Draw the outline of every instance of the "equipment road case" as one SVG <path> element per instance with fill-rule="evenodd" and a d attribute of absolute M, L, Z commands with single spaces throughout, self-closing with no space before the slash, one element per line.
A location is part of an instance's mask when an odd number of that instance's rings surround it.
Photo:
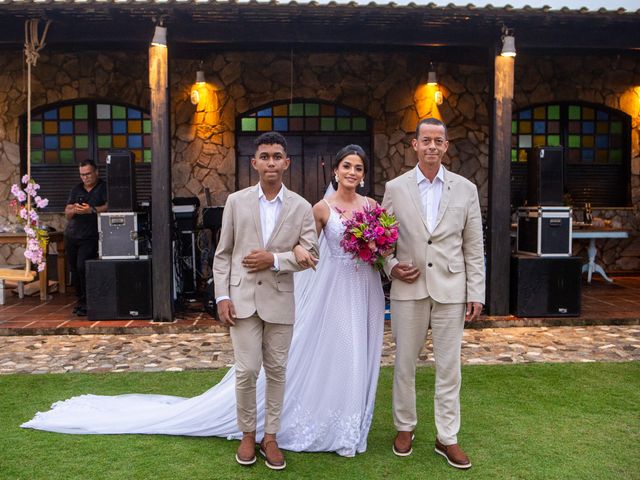
<path fill-rule="evenodd" d="M 571 207 L 555 206 L 535 206 L 533 207 L 522 207 L 517 210 L 517 253 L 541 256 L 572 256 L 572 212 Z"/>
<path fill-rule="evenodd" d="M 99 259 L 127 259 L 148 258 L 147 238 L 141 231 L 141 214 L 134 212 L 108 212 L 99 214 L 98 224 L 99 238 Z"/>

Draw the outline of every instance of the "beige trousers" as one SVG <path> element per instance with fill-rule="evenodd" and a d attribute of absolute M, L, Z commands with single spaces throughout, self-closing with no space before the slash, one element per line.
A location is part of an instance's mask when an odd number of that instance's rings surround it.
<path fill-rule="evenodd" d="M 243 432 L 256 431 L 257 414 L 256 397 L 256 381 L 262 365 L 264 366 L 266 381 L 265 404 L 265 433 L 276 434 L 280 427 L 280 416 L 282 408 L 285 388 L 286 366 L 293 330 L 293 325 L 266 323 L 255 314 L 247 318 L 237 319 L 235 325 L 230 328 L 230 332 L 234 350 L 236 373 L 236 386 L 237 420 L 239 429 Z"/>
<path fill-rule="evenodd" d="M 413 431 L 417 424 L 415 380 L 417 358 L 425 342 L 428 328 L 431 326 L 436 373 L 434 403 L 435 423 L 438 440 L 446 445 L 457 443 L 457 436 L 460 426 L 460 406 L 459 395 L 461 383 L 460 354 L 464 326 L 465 304 L 441 304 L 430 298 L 406 301 L 391 300 L 392 333 L 396 342 L 396 356 L 395 360 L 392 403 L 394 423 L 398 431 Z"/>

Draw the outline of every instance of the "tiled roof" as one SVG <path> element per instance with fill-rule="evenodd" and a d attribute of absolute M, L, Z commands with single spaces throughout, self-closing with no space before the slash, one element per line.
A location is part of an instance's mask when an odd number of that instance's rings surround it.
<path fill-rule="evenodd" d="M 433 1 L 413 0 L 296 0 L 144 0 L 0 0 L 0 5 L 24 6 L 43 5 L 81 5 L 85 6 L 114 5 L 133 5 L 137 6 L 152 5 L 178 6 L 191 5 L 248 5 L 291 6 L 295 5 L 313 7 L 333 7 L 338 6 L 380 8 L 428 8 L 441 10 L 448 8 L 476 10 L 488 10 L 553 12 L 566 13 L 570 12 L 591 13 L 640 13 L 640 0 L 617 0 L 613 2 L 602 0 L 498 0 L 491 2 L 482 2 L 475 4 L 469 2 L 440 0 Z"/>

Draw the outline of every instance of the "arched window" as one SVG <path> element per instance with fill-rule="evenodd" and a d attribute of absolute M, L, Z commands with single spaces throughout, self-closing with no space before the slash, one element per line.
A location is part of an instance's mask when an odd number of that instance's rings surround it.
<path fill-rule="evenodd" d="M 573 102 L 569 103 L 557 103 L 527 107 L 514 113 L 512 124 L 512 185 L 511 194 L 513 207 L 521 206 L 526 196 L 527 174 L 527 163 L 533 146 L 563 146 L 564 178 L 565 195 L 575 206 L 582 206 L 586 201 L 597 207 L 628 207 L 630 200 L 629 170 L 630 166 L 630 118 L 624 113 L 600 105 Z"/>
<path fill-rule="evenodd" d="M 297 99 L 291 102 L 281 101 L 261 106 L 238 117 L 236 126 L 237 138 L 237 188 L 241 189 L 256 183 L 258 179 L 257 173 L 251 166 L 251 160 L 255 151 L 253 141 L 260 134 L 269 131 L 277 131 L 283 134 L 287 141 L 291 165 L 283 180 L 287 186 L 313 203 L 321 198 L 332 176 L 331 165 L 336 152 L 348 144 L 358 144 L 364 149 L 371 162 L 371 149 L 372 143 L 370 118 L 357 110 L 341 105 L 318 100 L 306 99 Z M 368 194 L 373 178 L 373 168 L 370 163 L 362 194 Z"/>
<path fill-rule="evenodd" d="M 133 106 L 109 102 L 81 100 L 44 106 L 33 111 L 31 125 L 31 153 L 32 175 L 41 186 L 41 194 L 50 200 L 46 212 L 63 212 L 70 189 L 80 181 L 78 174 L 77 165 L 80 161 L 90 158 L 95 160 L 99 167 L 104 167 L 108 151 L 112 149 L 132 150 L 136 160 L 136 179 L 138 200 L 150 200 L 151 121 L 148 113 Z M 22 139 L 27 138 L 26 114 L 22 123 Z M 26 158 L 26 141 L 22 141 L 23 154 L 21 158 Z M 106 174 L 106 168 L 100 168 L 100 177 L 104 179 Z"/>

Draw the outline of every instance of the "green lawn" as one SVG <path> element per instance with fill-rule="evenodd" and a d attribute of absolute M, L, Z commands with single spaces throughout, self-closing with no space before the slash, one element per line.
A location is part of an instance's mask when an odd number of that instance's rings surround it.
<path fill-rule="evenodd" d="M 18 424 L 29 419 L 38 410 L 46 410 L 53 401 L 84 393 L 118 394 L 135 392 L 160 393 L 191 396 L 207 389 L 223 372 L 20 375 L 0 376 L 0 479 L 162 479 L 283 478 L 522 479 L 640 479 L 640 363 L 545 364 L 465 367 L 463 372 L 462 429 L 459 439 L 475 466 L 466 472 L 455 471 L 433 452 L 434 430 L 432 416 L 433 368 L 422 368 L 418 372 L 420 419 L 413 457 L 395 458 L 390 448 L 394 433 L 390 412 L 391 368 L 382 369 L 375 416 L 367 452 L 354 458 L 342 458 L 334 454 L 287 454 L 288 468 L 283 472 L 270 472 L 261 462 L 249 468 L 236 465 L 232 456 L 238 443 L 216 438 L 196 438 L 140 435 L 92 436 L 66 435 L 20 429 Z"/>

